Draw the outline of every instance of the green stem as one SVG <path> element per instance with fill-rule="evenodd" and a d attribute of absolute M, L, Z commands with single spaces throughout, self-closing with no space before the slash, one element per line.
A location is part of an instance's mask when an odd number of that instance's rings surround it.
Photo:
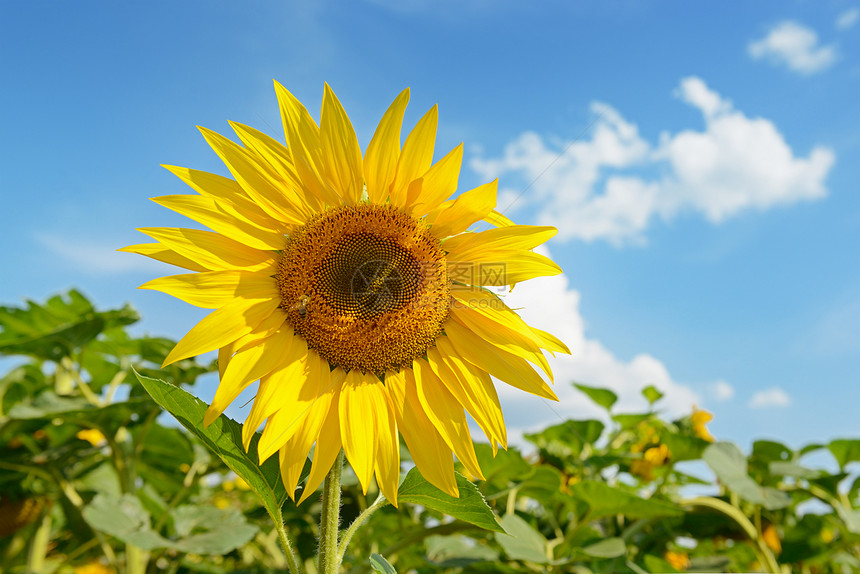
<path fill-rule="evenodd" d="M 341 564 L 347 548 L 354 534 L 371 515 L 377 510 L 388 504 L 388 500 L 380 494 L 372 505 L 359 514 L 353 522 L 344 532 L 338 550 L 338 564 Z"/>
<path fill-rule="evenodd" d="M 45 567 L 45 560 L 47 553 L 52 523 L 49 512 L 45 512 L 41 522 L 32 540 L 28 554 L 27 565 L 27 572 L 35 573 L 39 573 L 43 571 Z"/>
<path fill-rule="evenodd" d="M 782 571 L 775 557 L 764 541 L 759 531 L 739 508 L 719 499 L 708 497 L 699 497 L 680 501 L 681 506 L 698 506 L 712 509 L 722 513 L 736 522 L 744 531 L 750 540 L 755 543 L 753 547 L 762 565 L 766 567 L 768 572 L 778 574 Z"/>
<path fill-rule="evenodd" d="M 320 524 L 319 559 L 318 569 L 320 574 L 337 574 L 340 564 L 338 553 L 338 540 L 340 516 L 341 494 L 341 484 L 344 454 L 341 449 L 334 464 L 325 479 L 323 488 Z"/>
<path fill-rule="evenodd" d="M 270 514 L 285 554 L 290 573 L 293 574 L 300 574 L 301 570 L 299 566 L 298 558 L 293 549 L 284 524 L 283 515 L 280 506 L 278 506 L 274 515 Z"/>

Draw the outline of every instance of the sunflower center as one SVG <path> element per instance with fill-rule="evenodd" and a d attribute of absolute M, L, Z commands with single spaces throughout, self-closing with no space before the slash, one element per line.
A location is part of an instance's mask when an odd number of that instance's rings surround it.
<path fill-rule="evenodd" d="M 410 366 L 413 359 L 422 356 L 434 342 L 448 313 L 449 291 L 446 261 L 441 246 L 426 225 L 394 207 L 365 204 L 332 208 L 314 217 L 306 224 L 292 233 L 281 257 L 277 277 L 282 304 L 295 331 L 307 341 L 308 345 L 334 365 L 380 374 L 388 370 Z"/>

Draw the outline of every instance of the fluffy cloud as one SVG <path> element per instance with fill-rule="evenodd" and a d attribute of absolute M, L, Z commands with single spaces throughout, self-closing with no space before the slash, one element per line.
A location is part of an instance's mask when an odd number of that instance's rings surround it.
<path fill-rule="evenodd" d="M 569 286 L 568 280 L 562 275 L 531 280 L 517 285 L 515 289 L 504 296 L 505 302 L 512 307 L 530 324 L 553 333 L 568 345 L 572 352 L 571 356 L 559 355 L 549 359 L 555 378 L 554 390 L 561 400 L 557 403 L 528 395 L 503 383 L 497 385 L 508 425 L 513 428 L 512 438 L 517 437 L 522 430 L 541 428 L 573 417 L 605 417 L 603 412 L 571 385 L 572 381 L 613 389 L 619 396 L 619 400 L 613 408 L 619 412 L 645 410 L 648 404 L 641 395 L 641 389 L 648 385 L 654 385 L 666 395 L 656 406 L 672 417 L 691 413 L 693 404 L 702 404 L 701 398 L 688 386 L 673 380 L 666 367 L 660 360 L 648 354 L 639 354 L 628 360 L 618 358 L 599 341 L 587 338 L 585 324 L 579 310 L 580 294 Z"/>
<path fill-rule="evenodd" d="M 835 25 L 838 30 L 846 30 L 854 26 L 860 19 L 860 9 L 856 8 L 851 8 L 841 13 L 837 18 Z"/>
<path fill-rule="evenodd" d="M 725 381 L 720 380 L 709 386 L 709 393 L 716 401 L 725 401 L 733 398 L 735 392 L 733 386 Z"/>
<path fill-rule="evenodd" d="M 754 393 L 749 402 L 748 407 L 756 409 L 784 407 L 791 405 L 791 400 L 788 394 L 779 387 L 772 387 L 768 389 Z"/>
<path fill-rule="evenodd" d="M 617 243 L 639 241 L 656 217 L 668 220 L 687 210 L 700 213 L 715 224 L 748 209 L 764 209 L 827 196 L 825 179 L 836 158 L 831 150 L 818 145 L 805 157 L 797 157 L 771 120 L 747 116 L 696 76 L 683 79 L 675 93 L 681 101 L 701 111 L 705 126 L 703 131 L 684 130 L 674 134 L 662 133 L 656 145 L 644 140 L 635 124 L 625 119 L 618 111 L 605 103 L 593 103 L 591 109 L 598 116 L 589 138 L 551 147 L 540 135 L 528 131 L 509 144 L 500 158 L 474 158 L 469 165 L 486 179 L 514 172 L 530 183 L 528 196 L 519 197 L 513 207 L 518 208 L 532 201 L 541 206 L 540 223 L 558 226 L 561 238 L 604 239 Z M 502 197 L 518 197 L 513 189 L 504 189 Z M 510 203 L 498 203 L 503 212 Z"/>
<path fill-rule="evenodd" d="M 792 21 L 785 21 L 772 28 L 764 38 L 753 42 L 748 45 L 748 53 L 755 60 L 766 60 L 777 65 L 784 65 L 796 72 L 807 75 L 822 71 L 832 65 L 836 59 L 836 51 L 833 45 L 819 46 L 817 34 L 812 30 Z"/>

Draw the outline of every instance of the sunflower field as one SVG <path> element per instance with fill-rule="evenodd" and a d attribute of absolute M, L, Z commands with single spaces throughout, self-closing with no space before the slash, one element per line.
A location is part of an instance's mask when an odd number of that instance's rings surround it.
<path fill-rule="evenodd" d="M 602 420 L 568 420 L 525 436 L 529 446 L 501 450 L 476 442 L 475 451 L 485 480 L 469 481 L 467 470 L 457 465 L 457 499 L 422 479 L 402 444 L 397 508 L 385 501 L 373 483 L 366 494 L 348 465 L 344 470 L 341 507 L 343 572 L 776 572 L 843 573 L 860 571 L 860 483 L 854 463 L 860 462 L 860 440 L 848 438 L 793 449 L 774 441 L 756 441 L 749 453 L 708 433 L 709 412 L 695 411 L 676 421 L 660 416 L 661 393 L 652 386 L 642 390 L 652 408 L 646 412 L 620 413 L 613 408 L 617 397 L 609 390 L 577 383 L 580 392 L 607 411 Z M 306 461 L 297 493 L 286 493 L 274 458 L 258 465 L 255 448 L 244 449 L 241 426 L 222 414 L 209 427 L 202 424 L 207 405 L 193 397 L 195 385 L 209 385 L 218 365 L 188 358 L 159 369 L 175 342 L 164 338 L 132 335 L 128 328 L 140 319 L 132 307 L 101 311 L 75 289 L 42 302 L 0 307 L 0 347 L 5 372 L 0 380 L 0 572 L 108 573 L 280 572 L 289 566 L 269 516 L 281 516 L 303 572 L 315 573 L 321 506 L 317 493 L 296 504 L 312 463 Z M 823 469 L 805 462 L 811 453 L 833 461 Z"/>

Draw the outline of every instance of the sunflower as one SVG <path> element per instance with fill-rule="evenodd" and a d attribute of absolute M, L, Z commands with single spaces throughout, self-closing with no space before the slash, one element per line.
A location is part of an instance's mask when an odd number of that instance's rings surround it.
<path fill-rule="evenodd" d="M 558 400 L 535 366 L 553 379 L 543 351 L 569 353 L 562 341 L 528 325 L 490 289 L 562 272 L 552 260 L 531 250 L 557 233 L 553 227 L 516 225 L 496 211 L 497 180 L 450 198 L 456 191 L 463 152 L 462 144 L 433 164 L 438 112 L 436 105 L 423 116 L 400 147 L 400 132 L 410 91 L 404 89 L 386 111 L 363 156 L 350 120 L 330 87 L 326 84 L 319 126 L 292 93 L 275 82 L 287 145 L 245 125 L 230 123 L 241 144 L 201 127 L 203 135 L 235 179 L 186 168 L 164 165 L 199 194 L 158 197 L 154 201 L 211 229 L 139 228 L 157 242 L 121 248 L 192 271 L 153 280 L 140 287 L 164 292 L 198 307 L 214 309 L 176 344 L 163 365 L 217 349 L 220 383 L 203 422 L 210 425 L 244 389 L 259 379 L 259 387 L 242 432 L 246 450 L 256 430 L 266 422 L 256 448 L 261 462 L 278 452 L 282 479 L 292 497 L 310 449 L 315 445 L 310 473 L 299 503 L 316 490 L 342 448 L 365 492 L 374 475 L 384 496 L 396 505 L 400 463 L 398 433 L 402 436 L 417 468 L 428 481 L 453 496 L 458 496 L 452 451 L 471 477 L 482 479 L 465 413 L 469 413 L 495 449 L 508 443 L 493 377 L 538 396 Z M 467 231 L 481 221 L 488 223 L 486 231 Z"/>

